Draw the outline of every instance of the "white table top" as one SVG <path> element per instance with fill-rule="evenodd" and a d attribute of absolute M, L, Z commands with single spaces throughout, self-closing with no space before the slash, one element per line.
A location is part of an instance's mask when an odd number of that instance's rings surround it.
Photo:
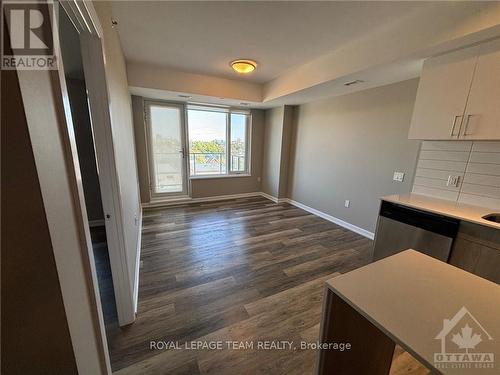
<path fill-rule="evenodd" d="M 471 322 L 472 334 L 479 333 L 482 340 L 470 353 L 495 353 L 495 369 L 477 369 L 437 368 L 442 374 L 500 374 L 500 285 L 496 284 L 418 252 L 410 249 L 326 281 L 327 287 L 339 296 L 401 346 L 429 368 L 435 367 L 435 353 L 441 353 L 441 340 L 436 338 L 441 333 L 445 336 L 446 353 L 466 353 L 451 341 L 453 335 L 461 332 L 466 323 Z M 467 310 L 481 325 L 485 331 L 473 324 Z M 448 319 L 452 322 L 444 328 L 444 319 Z"/>
<path fill-rule="evenodd" d="M 445 200 L 412 193 L 386 196 L 381 198 L 384 201 L 390 202 L 439 214 L 474 223 L 498 229 L 500 229 L 500 224 L 483 219 L 482 216 L 499 211 L 492 208 L 488 208 L 470 205 L 453 201 Z"/>

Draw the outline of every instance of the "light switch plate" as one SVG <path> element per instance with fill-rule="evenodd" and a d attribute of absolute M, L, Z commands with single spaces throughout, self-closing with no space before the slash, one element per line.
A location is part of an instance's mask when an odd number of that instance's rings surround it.
<path fill-rule="evenodd" d="M 395 171 L 393 176 L 393 180 L 398 182 L 402 182 L 404 181 L 404 177 L 405 173 L 403 172 L 401 172 Z"/>
<path fill-rule="evenodd" d="M 350 200 L 345 200 L 344 206 L 347 208 L 350 206 Z"/>

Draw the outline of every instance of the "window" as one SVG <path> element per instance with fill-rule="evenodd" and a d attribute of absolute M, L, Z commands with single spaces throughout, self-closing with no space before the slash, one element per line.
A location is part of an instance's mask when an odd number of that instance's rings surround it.
<path fill-rule="evenodd" d="M 230 172 L 241 173 L 246 171 L 246 162 L 247 146 L 246 142 L 247 136 L 247 114 L 232 113 L 230 116 L 230 134 L 231 138 L 230 149 L 230 153 L 231 157 L 230 162 Z"/>
<path fill-rule="evenodd" d="M 187 109 L 187 114 L 189 145 L 189 154 L 190 176 L 203 176 L 237 174 L 248 174 L 248 165 L 249 155 L 248 138 L 250 116 L 248 112 L 233 111 L 215 107 L 208 107 L 189 105 Z"/>

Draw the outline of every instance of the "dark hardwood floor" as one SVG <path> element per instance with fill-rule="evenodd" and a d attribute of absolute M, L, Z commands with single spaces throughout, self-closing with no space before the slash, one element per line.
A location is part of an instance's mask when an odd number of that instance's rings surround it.
<path fill-rule="evenodd" d="M 108 338 L 113 370 L 123 374 L 305 374 L 313 372 L 316 355 L 314 350 L 297 348 L 282 350 L 257 349 L 257 341 L 293 341 L 296 346 L 302 341 L 315 342 L 318 337 L 324 281 L 340 273 L 344 273 L 370 262 L 371 241 L 367 239 L 288 204 L 276 204 L 264 198 L 257 197 L 245 199 L 182 206 L 144 211 L 139 298 L 138 314 L 135 324 L 120 329 L 115 322 L 108 322 Z M 150 348 L 150 341 L 176 342 L 181 346 L 192 341 L 209 342 L 224 341 L 223 350 L 197 350 L 185 349 L 156 350 Z M 254 344 L 254 349 L 228 349 L 226 341 L 240 341 Z M 403 363 L 405 373 L 419 374 L 418 367 L 411 373 Z"/>

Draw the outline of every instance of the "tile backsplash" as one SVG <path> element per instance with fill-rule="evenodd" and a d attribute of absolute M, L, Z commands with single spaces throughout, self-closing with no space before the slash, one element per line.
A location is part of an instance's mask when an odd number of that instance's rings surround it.
<path fill-rule="evenodd" d="M 417 165 L 412 192 L 429 196 L 497 209 L 500 209 L 500 142 L 480 141 L 424 141 L 422 144 Z M 447 183 L 454 177 L 458 177 L 458 184 Z"/>

